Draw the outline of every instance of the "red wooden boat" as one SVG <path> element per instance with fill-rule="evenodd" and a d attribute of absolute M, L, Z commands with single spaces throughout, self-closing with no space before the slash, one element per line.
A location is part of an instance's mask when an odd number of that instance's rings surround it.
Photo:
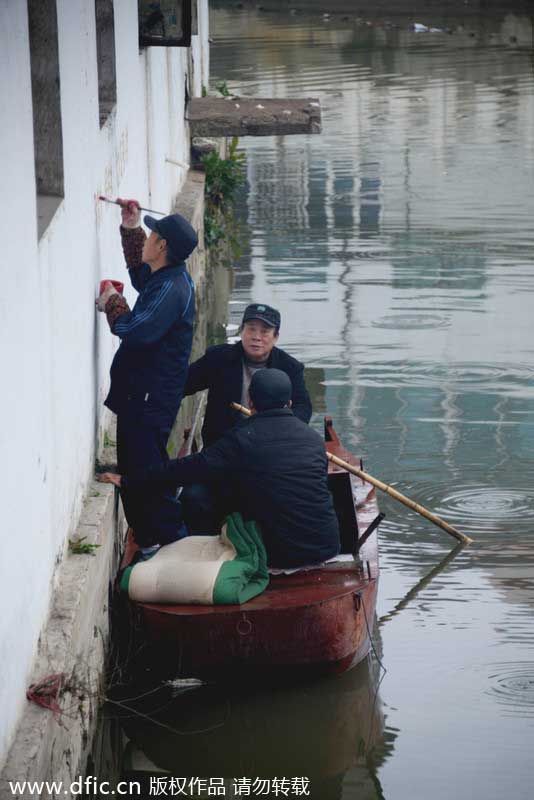
<path fill-rule="evenodd" d="M 329 481 L 339 521 L 343 553 L 355 555 L 314 570 L 272 576 L 267 590 L 244 605 L 203 606 L 193 605 L 161 605 L 128 601 L 134 639 L 127 648 L 135 658 L 163 677 L 224 677 L 261 672 L 273 674 L 342 672 L 365 657 L 370 649 L 370 637 L 374 622 L 379 571 L 377 533 L 380 520 L 374 488 L 329 462 Z M 361 465 L 341 444 L 330 419 L 325 419 L 325 446 L 328 451 L 357 466 Z M 127 567 L 137 549 L 130 531 L 121 567 Z"/>

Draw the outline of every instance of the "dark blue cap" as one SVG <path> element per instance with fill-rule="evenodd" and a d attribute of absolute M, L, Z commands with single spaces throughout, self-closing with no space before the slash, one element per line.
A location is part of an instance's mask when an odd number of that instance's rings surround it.
<path fill-rule="evenodd" d="M 198 238 L 195 231 L 187 220 L 179 214 L 173 214 L 158 220 L 148 215 L 144 216 L 144 223 L 149 229 L 158 233 L 161 238 L 165 239 L 167 246 L 168 259 L 170 263 L 175 263 L 185 261 L 189 256 L 198 244 Z"/>
<path fill-rule="evenodd" d="M 254 303 L 250 305 L 245 309 L 242 321 L 242 326 L 248 321 L 257 319 L 263 322 L 267 325 L 276 328 L 278 331 L 280 328 L 281 318 L 278 310 L 265 304 Z"/>
<path fill-rule="evenodd" d="M 289 376 L 283 371 L 273 368 L 263 368 L 254 373 L 251 380 L 249 390 L 250 397 L 257 411 L 263 411 L 287 406 L 292 397 L 292 385 Z"/>

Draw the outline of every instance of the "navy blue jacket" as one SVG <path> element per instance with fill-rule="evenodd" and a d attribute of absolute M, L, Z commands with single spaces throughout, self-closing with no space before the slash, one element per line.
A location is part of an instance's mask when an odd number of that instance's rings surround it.
<path fill-rule="evenodd" d="M 122 340 L 111 367 L 111 387 L 105 403 L 116 415 L 125 411 L 128 403 L 137 404 L 145 422 L 170 428 L 174 421 L 182 399 L 191 349 L 195 314 L 194 284 L 183 263 L 162 267 L 153 274 L 147 264 L 131 267 L 129 271 L 132 283 L 140 294 L 132 310 L 120 315 L 112 325 L 112 332 Z"/>
<path fill-rule="evenodd" d="M 292 414 L 291 409 L 283 408 L 258 413 L 230 430 L 214 444 L 197 454 L 151 467 L 123 478 L 123 486 L 133 489 L 149 484 L 171 487 L 216 481 L 228 487 L 228 497 L 233 497 L 229 511 L 239 510 L 248 518 L 258 521 L 266 548 L 269 566 L 290 567 L 319 563 L 339 553 L 340 545 L 338 523 L 327 481 L 327 460 L 324 443 L 319 434 Z"/>
<path fill-rule="evenodd" d="M 190 365 L 185 386 L 184 394 L 189 395 L 205 389 L 209 390 L 208 399 L 202 433 L 204 446 L 210 445 L 242 419 L 242 415 L 231 407 L 231 402 L 241 403 L 243 376 L 243 359 L 244 353 L 241 341 L 234 344 L 216 345 L 207 349 L 206 354 Z M 267 367 L 280 369 L 288 375 L 292 383 L 292 409 L 294 416 L 306 423 L 310 420 L 312 412 L 311 401 L 304 380 L 304 365 L 281 349 L 274 347 L 267 362 Z"/>

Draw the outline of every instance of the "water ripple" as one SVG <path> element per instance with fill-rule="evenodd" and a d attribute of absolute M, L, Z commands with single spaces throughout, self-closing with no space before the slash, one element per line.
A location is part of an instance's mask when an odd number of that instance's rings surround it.
<path fill-rule="evenodd" d="M 374 327 L 396 330 L 399 329 L 432 329 L 448 327 L 451 321 L 439 315 L 431 314 L 394 314 L 371 322 Z"/>
<path fill-rule="evenodd" d="M 360 371 L 360 385 L 401 388 L 405 387 L 446 388 L 452 392 L 468 391 L 479 393 L 507 394 L 511 396 L 527 396 L 531 398 L 534 394 L 534 368 L 529 364 L 518 363 L 512 364 L 487 363 L 481 362 L 477 363 L 469 362 L 450 364 L 420 361 L 409 363 L 394 361 L 384 362 L 364 363 L 368 358 L 368 342 L 362 352 L 357 352 L 358 356 L 365 365 Z"/>
<path fill-rule="evenodd" d="M 534 716 L 534 662 L 521 662 L 511 664 L 507 663 L 489 664 L 487 680 L 490 685 L 484 691 L 491 696 L 511 714 L 515 716 Z"/>
<path fill-rule="evenodd" d="M 470 486 L 451 491 L 450 483 L 433 481 L 431 485 L 420 482 L 413 488 L 409 487 L 399 488 L 425 507 L 430 508 L 436 514 L 465 533 L 478 537 L 482 534 L 501 533 L 513 525 L 515 541 L 521 532 L 530 535 L 534 524 L 534 488 L 500 488 L 488 486 Z"/>
<path fill-rule="evenodd" d="M 457 491 L 445 496 L 442 501 L 444 506 L 448 509 L 449 516 L 453 516 L 457 518 L 481 520 L 498 519 L 504 517 L 510 521 L 523 518 L 528 513 L 534 521 L 534 489 L 519 490 L 515 489 L 509 489 L 503 490 L 490 487 L 476 487 Z"/>

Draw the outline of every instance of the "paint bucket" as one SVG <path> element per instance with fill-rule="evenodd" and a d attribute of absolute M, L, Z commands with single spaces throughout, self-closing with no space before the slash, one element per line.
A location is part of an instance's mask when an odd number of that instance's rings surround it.
<path fill-rule="evenodd" d="M 105 283 L 111 283 L 117 291 L 121 294 L 123 294 L 124 286 L 122 282 L 114 280 L 109 279 L 105 279 L 100 282 L 99 294 L 101 295 L 105 288 Z"/>

